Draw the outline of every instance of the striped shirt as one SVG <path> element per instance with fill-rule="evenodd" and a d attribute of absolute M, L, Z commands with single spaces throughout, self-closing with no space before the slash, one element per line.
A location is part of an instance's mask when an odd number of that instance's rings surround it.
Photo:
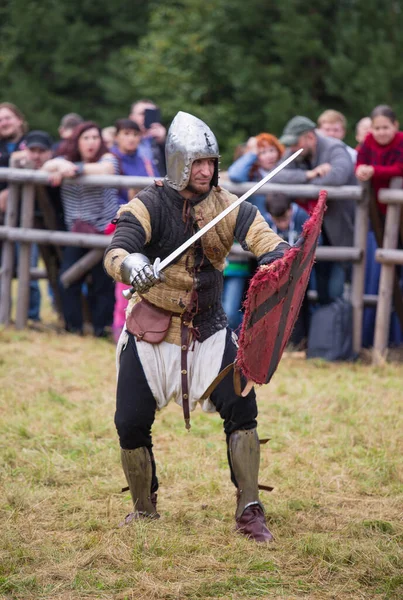
<path fill-rule="evenodd" d="M 98 231 L 103 232 L 108 224 L 115 218 L 118 208 L 118 194 L 117 189 L 113 188 L 92 187 L 80 185 L 66 185 L 64 182 L 61 187 L 61 195 L 66 226 L 69 232 L 72 228 L 75 221 L 79 220 L 93 225 Z M 104 155 L 98 162 L 108 162 L 113 164 L 116 176 L 120 174 L 119 162 L 116 157 L 109 155 Z"/>

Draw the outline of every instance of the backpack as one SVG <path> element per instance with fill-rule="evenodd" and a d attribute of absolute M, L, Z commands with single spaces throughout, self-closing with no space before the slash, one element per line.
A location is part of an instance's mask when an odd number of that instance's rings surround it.
<path fill-rule="evenodd" d="M 355 359 L 356 357 L 353 351 L 353 315 L 351 303 L 341 298 L 339 298 L 331 303 L 317 308 L 312 315 L 309 331 L 307 350 L 307 358 L 321 358 L 328 361 L 335 361 L 342 360 L 346 361 Z"/>

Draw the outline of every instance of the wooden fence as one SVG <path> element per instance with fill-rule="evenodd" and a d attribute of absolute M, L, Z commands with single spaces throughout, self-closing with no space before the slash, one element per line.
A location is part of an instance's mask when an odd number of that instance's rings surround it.
<path fill-rule="evenodd" d="M 34 229 L 33 220 L 35 185 L 47 185 L 48 177 L 45 172 L 29 170 L 0 168 L 0 181 L 7 181 L 9 185 L 9 195 L 4 226 L 0 226 L 0 240 L 4 240 L 0 276 L 0 324 L 9 324 L 11 303 L 11 284 L 14 266 L 15 244 L 19 242 L 18 290 L 17 299 L 16 328 L 21 329 L 26 326 L 29 300 L 29 283 L 31 278 L 38 276 L 30 267 L 30 252 L 32 243 L 79 246 L 98 250 L 106 248 L 111 238 L 106 236 Z M 316 260 L 348 261 L 353 264 L 352 275 L 351 298 L 353 309 L 353 344 L 355 352 L 359 352 L 361 348 L 363 313 L 364 305 L 376 305 L 378 296 L 364 296 L 365 262 L 369 215 L 370 188 L 367 184 L 363 186 L 326 187 L 329 202 L 354 200 L 356 204 L 356 214 L 353 247 L 318 247 L 316 254 Z M 112 176 L 85 176 L 67 181 L 68 185 L 79 185 L 101 187 L 142 188 L 152 183 L 154 179 L 146 177 Z M 293 198 L 306 199 L 318 197 L 318 187 L 313 185 L 265 184 L 258 193 L 282 192 Z M 388 210 L 400 210 L 400 205 L 403 201 L 403 192 L 396 196 L 397 190 L 385 190 L 387 196 L 381 196 L 388 202 L 393 202 Z M 226 181 L 222 186 L 239 196 L 252 187 L 251 183 L 235 184 Z M 392 260 L 393 239 L 391 237 L 387 247 L 389 254 L 379 254 L 380 261 Z M 384 339 L 384 329 L 386 322 L 385 317 L 378 327 Z M 382 290 L 387 287 L 390 278 L 385 280 Z M 17 222 L 19 211 L 20 217 L 19 228 Z M 21 197 L 21 210 L 18 209 Z"/>
<path fill-rule="evenodd" d="M 395 178 L 391 183 L 391 187 L 380 191 L 379 202 L 387 204 L 387 209 L 384 232 L 383 247 L 376 250 L 376 261 L 381 263 L 381 271 L 378 295 L 378 304 L 376 314 L 373 359 L 373 364 L 382 364 L 386 357 L 392 305 L 393 286 L 395 275 L 395 265 L 403 265 L 403 250 L 398 250 L 399 232 L 403 242 L 403 221 L 401 217 L 401 208 L 403 201 L 402 178 Z"/>

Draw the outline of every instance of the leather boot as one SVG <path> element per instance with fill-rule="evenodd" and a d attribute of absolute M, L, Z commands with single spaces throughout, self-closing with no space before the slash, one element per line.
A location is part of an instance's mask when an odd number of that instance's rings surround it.
<path fill-rule="evenodd" d="M 236 523 L 236 530 L 246 536 L 258 542 L 270 542 L 274 539 L 266 524 L 263 507 L 259 500 L 258 477 L 260 458 L 260 446 L 256 429 L 235 431 L 229 437 L 229 454 L 233 473 L 237 483 L 237 507 L 235 515 Z"/>
<path fill-rule="evenodd" d="M 158 519 L 159 515 L 156 510 L 157 494 L 151 492 L 152 470 L 150 453 L 146 447 L 142 447 L 132 450 L 121 449 L 121 459 L 123 468 L 130 491 L 135 511 L 127 515 L 123 524 L 128 524 L 134 519 L 145 518 Z"/>

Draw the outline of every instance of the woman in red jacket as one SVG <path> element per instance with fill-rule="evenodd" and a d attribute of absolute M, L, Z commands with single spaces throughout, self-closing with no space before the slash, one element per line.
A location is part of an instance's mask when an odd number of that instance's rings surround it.
<path fill-rule="evenodd" d="M 371 112 L 371 130 L 366 137 L 358 152 L 356 168 L 356 176 L 361 182 L 370 180 L 377 198 L 379 189 L 389 187 L 391 178 L 403 176 L 403 132 L 399 132 L 399 124 L 393 110 L 388 105 L 379 105 Z M 377 248 L 374 232 L 370 230 L 368 235 L 365 283 L 365 294 L 378 294 L 380 270 L 380 264 L 375 261 L 375 252 Z M 368 347 L 373 345 L 375 317 L 376 312 L 374 308 L 366 308 L 364 312 L 363 333 L 363 346 Z M 389 342 L 395 346 L 403 343 L 402 329 L 394 312 L 392 315 Z M 388 205 L 377 202 L 377 206 L 383 221 Z"/>
<path fill-rule="evenodd" d="M 379 105 L 371 112 L 371 118 L 372 124 L 371 131 L 366 137 L 358 152 L 356 167 L 356 176 L 361 181 L 371 180 L 376 194 L 378 194 L 379 189 L 389 186 L 390 178 L 403 176 L 403 132 L 399 132 L 399 124 L 395 114 L 389 106 L 385 105 Z M 385 214 L 387 205 L 378 204 L 379 209 L 382 214 Z"/>

